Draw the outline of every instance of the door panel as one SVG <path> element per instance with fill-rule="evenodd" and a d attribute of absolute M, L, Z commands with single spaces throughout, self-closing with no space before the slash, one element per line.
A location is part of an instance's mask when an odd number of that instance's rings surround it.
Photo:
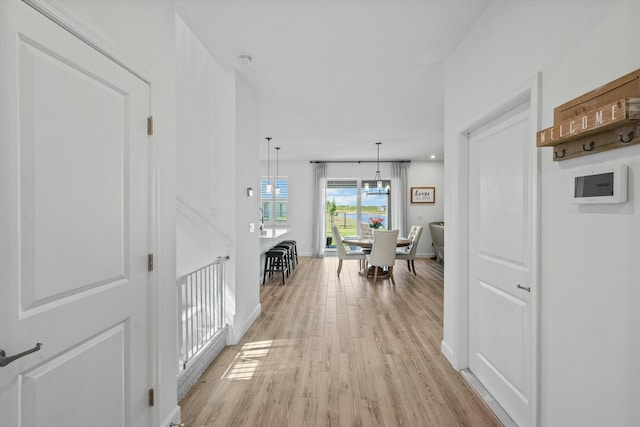
<path fill-rule="evenodd" d="M 478 324 L 478 343 L 477 354 L 491 370 L 493 374 L 501 376 L 503 381 L 508 382 L 521 393 L 525 387 L 526 376 L 523 375 L 521 363 L 525 356 L 524 351 L 524 343 L 522 332 L 525 326 L 523 322 L 526 304 L 522 301 L 505 292 L 501 291 L 498 286 L 481 281 L 478 284 L 478 311 L 483 313 L 483 319 Z M 504 319 L 511 319 L 506 323 Z M 509 351 L 503 350 L 509 347 Z"/>
<path fill-rule="evenodd" d="M 532 221 L 533 195 L 529 152 L 531 129 L 528 107 L 522 112 L 503 117 L 470 137 L 470 177 L 469 272 L 470 370 L 516 423 L 521 426 L 528 426 L 530 392 L 532 327 L 531 294 L 516 286 L 530 287 L 533 279 L 531 265 L 533 226 Z"/>
<path fill-rule="evenodd" d="M 95 426 L 114 426 L 127 425 L 125 415 L 126 407 L 125 400 L 128 396 L 124 381 L 127 376 L 124 359 L 120 356 L 126 352 L 124 345 L 130 339 L 126 335 L 126 325 L 121 324 L 53 358 L 45 364 L 36 367 L 21 374 L 21 380 L 23 388 L 21 401 L 26 404 L 22 409 L 23 424 L 31 426 L 62 426 L 67 425 L 71 416 L 76 425 Z M 69 402 L 82 402 L 89 405 L 73 414 L 67 412 Z M 74 379 L 74 387 L 65 387 L 70 377 L 75 377 L 76 373 L 92 371 L 92 375 Z M 96 399 L 87 399 L 82 395 L 88 391 L 99 396 L 114 396 L 118 398 Z M 100 359 L 100 369 L 96 370 L 92 365 Z"/>
<path fill-rule="evenodd" d="M 480 141 L 476 140 L 475 144 L 482 144 L 474 153 L 480 169 L 477 171 L 479 180 L 475 185 L 479 185 L 478 191 L 479 201 L 478 245 L 479 254 L 522 266 L 525 264 L 528 208 L 526 201 L 526 170 L 523 144 L 519 143 L 525 136 L 526 122 L 520 122 L 486 135 Z"/>
<path fill-rule="evenodd" d="M 10 356 L 43 342 L 43 348 L 0 369 L 0 409 L 3 424 L 14 426 L 62 425 L 67 426 L 150 426 L 151 412 L 146 399 L 150 383 L 150 280 L 146 265 L 149 248 L 149 138 L 145 129 L 149 110 L 149 85 L 22 2 L 0 1 L 0 72 L 2 76 L 0 131 L 0 262 L 0 347 Z"/>
<path fill-rule="evenodd" d="M 123 137 L 128 126 L 126 114 L 127 96 L 86 70 L 42 46 L 36 46 L 33 41 L 20 37 L 19 42 L 19 70 L 21 74 L 18 98 L 20 113 L 21 223 L 21 283 L 23 310 L 57 300 L 67 295 L 123 279 L 127 265 L 124 242 L 127 206 L 123 206 L 124 196 L 129 184 L 125 171 L 125 147 Z"/>

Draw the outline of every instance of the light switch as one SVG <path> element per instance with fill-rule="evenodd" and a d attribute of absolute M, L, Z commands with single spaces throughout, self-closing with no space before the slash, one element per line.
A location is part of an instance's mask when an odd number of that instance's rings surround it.
<path fill-rule="evenodd" d="M 254 233 L 255 229 L 255 223 L 250 223 L 249 226 L 249 233 Z"/>

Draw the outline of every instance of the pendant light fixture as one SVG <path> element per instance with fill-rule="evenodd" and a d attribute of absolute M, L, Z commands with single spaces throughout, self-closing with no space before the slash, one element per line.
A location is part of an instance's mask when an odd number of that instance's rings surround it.
<path fill-rule="evenodd" d="M 278 185 L 278 179 L 279 169 L 278 171 L 279 165 L 279 158 L 278 154 L 281 147 L 275 147 L 276 151 L 276 168 L 275 185 L 275 189 L 276 195 L 279 195 L 280 193 L 280 189 Z"/>
<path fill-rule="evenodd" d="M 267 154 L 268 152 L 268 167 L 267 180 L 265 188 L 265 190 L 267 194 L 271 194 L 272 192 L 272 188 L 270 172 L 270 143 L 271 137 L 266 137 L 266 138 L 268 145 Z"/>
<path fill-rule="evenodd" d="M 390 187 L 388 184 L 384 190 L 383 185 L 379 164 L 380 160 L 379 161 L 380 155 L 379 156 L 381 142 L 376 142 L 377 150 L 377 167 L 374 179 L 376 182 L 376 191 L 370 191 L 369 182 L 365 183 L 365 191 L 366 195 L 381 195 L 390 193 Z"/>

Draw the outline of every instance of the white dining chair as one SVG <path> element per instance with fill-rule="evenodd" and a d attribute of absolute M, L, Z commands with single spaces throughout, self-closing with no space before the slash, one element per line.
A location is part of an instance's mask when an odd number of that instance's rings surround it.
<path fill-rule="evenodd" d="M 373 237 L 372 233 L 373 229 L 369 227 L 369 223 L 360 222 L 359 225 L 359 231 L 360 239 L 372 239 Z"/>
<path fill-rule="evenodd" d="M 414 261 L 416 256 L 417 248 L 418 244 L 423 228 L 422 226 L 413 225 L 408 237 L 411 241 L 411 243 L 408 247 L 402 248 L 398 248 L 396 252 L 396 258 L 399 259 L 407 260 L 407 265 L 410 272 L 413 270 L 414 275 L 417 275 L 415 269 Z"/>
<path fill-rule="evenodd" d="M 378 267 L 387 267 L 388 275 L 393 285 L 395 285 L 395 281 L 393 275 L 393 267 L 395 263 L 396 255 L 397 240 L 399 232 L 398 230 L 387 230 L 373 229 L 373 243 L 371 253 L 367 257 L 368 264 L 374 267 L 374 285 L 377 281 Z"/>
<path fill-rule="evenodd" d="M 339 277 L 342 267 L 343 260 L 351 260 L 356 259 L 360 261 L 360 266 L 362 270 L 362 264 L 365 259 L 365 253 L 361 250 L 347 250 L 344 245 L 344 243 L 337 227 L 334 224 L 332 227 L 332 233 L 338 255 L 339 261 L 337 272 L 337 276 Z"/>

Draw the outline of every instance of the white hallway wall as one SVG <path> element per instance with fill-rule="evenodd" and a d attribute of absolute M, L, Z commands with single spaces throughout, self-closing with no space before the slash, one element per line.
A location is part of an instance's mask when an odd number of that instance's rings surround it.
<path fill-rule="evenodd" d="M 235 81 L 233 72 L 222 69 L 178 15 L 176 21 L 176 122 L 176 133 L 177 193 L 178 207 L 176 232 L 177 246 L 177 272 L 179 276 L 195 270 L 211 262 L 218 256 L 230 255 L 233 234 L 227 225 L 233 217 L 233 205 L 226 209 L 219 201 L 230 198 L 233 193 L 230 186 L 225 185 L 220 188 L 220 199 L 214 192 L 214 181 L 221 176 L 231 176 L 233 171 L 230 153 L 220 146 L 219 141 L 232 141 L 235 137 L 234 121 L 235 117 Z"/>
<path fill-rule="evenodd" d="M 637 330 L 640 320 L 640 264 L 637 259 L 640 249 L 640 147 L 634 146 L 557 163 L 553 162 L 551 148 L 540 149 L 541 180 L 540 385 L 539 426 L 637 426 L 640 422 L 640 335 Z M 445 110 L 445 184 L 451 190 L 458 165 L 458 131 L 463 124 L 483 115 L 497 101 L 530 81 L 538 70 L 542 72 L 541 129 L 552 125 L 554 107 L 640 67 L 640 52 L 637 48 L 636 17 L 640 15 L 640 1 L 559 1 L 494 1 L 447 64 Z M 576 207 L 569 203 L 569 176 L 577 167 L 619 160 L 629 165 L 629 200 L 626 204 Z M 455 350 L 453 274 L 458 267 L 448 259 L 445 269 L 445 320 L 444 343 Z M 453 220 L 456 208 L 453 198 L 448 198 L 445 208 L 445 220 Z M 447 248 L 456 236 L 454 231 L 447 234 Z"/>
<path fill-rule="evenodd" d="M 259 188 L 258 136 L 260 111 L 257 101 L 243 80 L 232 70 L 223 69 L 178 15 L 176 19 L 177 93 L 177 190 L 178 208 L 176 228 L 177 252 L 177 272 L 181 275 L 206 265 L 219 256 L 231 256 L 226 268 L 227 280 L 225 305 L 227 320 L 231 328 L 229 340 L 232 345 L 237 342 L 260 312 L 257 264 L 245 260 L 259 258 L 258 232 L 249 233 L 249 222 L 257 223 L 259 197 L 246 198 L 246 187 Z"/>
<path fill-rule="evenodd" d="M 236 74 L 236 132 L 235 155 L 235 181 L 233 198 L 235 202 L 235 244 L 236 286 L 235 293 L 236 311 L 233 330 L 232 342 L 237 343 L 260 313 L 259 286 L 255 279 L 260 273 L 259 264 L 250 261 L 260 259 L 260 248 L 258 227 L 260 199 L 259 195 L 260 181 L 259 143 L 260 144 L 259 126 L 262 114 L 255 96 L 241 77 Z M 250 198 L 246 196 L 246 187 L 252 187 L 254 191 L 254 196 Z M 254 233 L 249 233 L 249 223 L 254 223 Z"/>
<path fill-rule="evenodd" d="M 435 255 L 432 245 L 432 241 L 428 225 L 431 222 L 444 221 L 445 190 L 444 185 L 444 162 L 440 161 L 425 161 L 421 162 L 413 161 L 409 169 L 407 178 L 408 186 L 405 190 L 408 195 L 407 200 L 409 201 L 408 212 L 408 223 L 411 225 L 420 225 L 424 226 L 417 251 L 417 256 L 422 257 L 431 257 Z M 410 187 L 435 187 L 435 204 L 410 204 Z"/>
<path fill-rule="evenodd" d="M 313 255 L 313 232 L 314 172 L 314 165 L 306 161 L 279 161 L 279 172 L 281 176 L 287 176 L 290 181 L 289 189 L 290 199 L 290 227 L 294 230 L 286 237 L 296 240 L 301 255 L 309 256 Z M 404 191 L 409 192 L 411 186 L 431 186 L 436 187 L 436 203 L 432 205 L 410 204 L 408 208 L 408 216 L 409 224 L 423 225 L 425 229 L 422 235 L 418 249 L 419 256 L 432 256 L 433 252 L 428 226 L 429 222 L 442 221 L 444 217 L 444 166 L 442 161 L 412 161 L 407 174 L 408 187 Z M 375 165 L 371 163 L 328 163 L 327 168 L 327 176 L 333 178 L 372 178 L 375 173 Z M 390 165 L 383 162 L 380 166 L 383 178 L 390 177 L 391 172 Z M 267 176 L 267 161 L 262 161 L 261 170 L 263 176 Z M 271 172 L 273 176 L 275 165 L 274 160 L 272 160 Z"/>

